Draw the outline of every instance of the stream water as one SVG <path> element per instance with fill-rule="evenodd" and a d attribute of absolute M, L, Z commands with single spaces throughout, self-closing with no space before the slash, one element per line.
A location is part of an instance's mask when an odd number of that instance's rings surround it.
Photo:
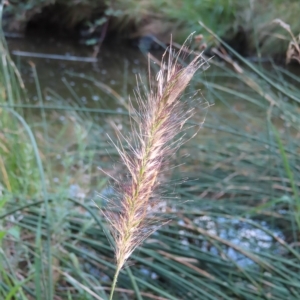
<path fill-rule="evenodd" d="M 121 104 L 115 102 L 116 97 L 112 96 L 110 92 L 106 91 L 105 87 L 100 88 L 94 85 L 90 79 L 100 82 L 118 94 L 125 99 L 132 91 L 136 84 L 136 74 L 146 74 L 147 62 L 143 54 L 135 49 L 118 44 L 109 43 L 102 46 L 99 57 L 96 62 L 87 62 L 83 60 L 90 59 L 93 51 L 90 47 L 76 44 L 74 41 L 62 40 L 58 41 L 51 38 L 34 37 L 23 39 L 15 39 L 8 42 L 9 48 L 12 55 L 22 73 L 28 92 L 31 103 L 38 101 L 36 90 L 35 82 L 29 61 L 34 62 L 38 75 L 38 79 L 43 90 L 48 89 L 52 89 L 66 101 L 65 105 L 71 100 L 80 101 L 77 105 L 98 108 L 112 108 Z M 46 96 L 44 100 L 51 104 L 51 97 Z"/>

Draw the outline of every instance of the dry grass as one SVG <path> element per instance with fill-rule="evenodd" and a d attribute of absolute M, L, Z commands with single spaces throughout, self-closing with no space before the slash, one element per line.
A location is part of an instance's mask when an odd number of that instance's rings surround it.
<path fill-rule="evenodd" d="M 193 113 L 193 109 L 184 110 L 180 97 L 195 73 L 205 62 L 201 55 L 196 56 L 185 68 L 178 64 L 179 55 L 184 53 L 184 46 L 175 58 L 171 48 L 163 55 L 161 69 L 157 75 L 157 87 L 151 88 L 144 101 L 140 91 L 138 95 L 139 111 L 135 112 L 137 127 L 134 146 L 126 139 L 130 151 L 126 152 L 122 147 L 116 147 L 129 173 L 129 180 L 118 184 L 120 199 L 110 200 L 110 209 L 103 211 L 111 227 L 111 231 L 114 238 L 117 269 L 112 291 L 112 295 L 119 272 L 136 247 L 140 244 L 164 222 L 155 218 L 155 213 L 159 211 L 160 201 L 158 196 L 152 197 L 154 192 L 160 183 L 158 178 L 166 161 L 182 143 L 182 138 L 173 140 L 183 129 L 184 125 Z"/>

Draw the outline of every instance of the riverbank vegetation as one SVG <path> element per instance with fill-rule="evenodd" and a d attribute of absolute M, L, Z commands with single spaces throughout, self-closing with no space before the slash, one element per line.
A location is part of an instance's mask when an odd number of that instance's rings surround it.
<path fill-rule="evenodd" d="M 300 298 L 299 270 L 300 196 L 300 141 L 299 77 L 285 68 L 272 64 L 267 69 L 246 60 L 226 44 L 222 45 L 232 56 L 216 52 L 223 60 L 209 60 L 215 71 L 201 73 L 189 86 L 183 97 L 187 99 L 197 93 L 200 105 L 188 123 L 187 138 L 195 134 L 195 126 L 201 128 L 196 137 L 185 143 L 173 158 L 174 168 L 169 171 L 169 183 L 163 186 L 161 212 L 169 221 L 133 253 L 127 266 L 121 270 L 114 299 L 296 299 Z M 106 209 L 107 199 L 115 196 L 108 178 L 126 173 L 119 163 L 119 154 L 107 138 L 107 132 L 114 140 L 118 128 L 126 135 L 131 129 L 127 110 L 109 109 L 89 109 L 76 103 L 66 104 L 58 93 L 52 92 L 52 104 L 45 103 L 45 88 L 40 86 L 35 66 L 30 64 L 38 98 L 36 105 L 31 105 L 27 99 L 27 92 L 18 70 L 9 56 L 3 36 L 1 40 L 0 104 L 0 298 L 28 300 L 61 299 L 108 299 L 116 266 L 108 225 L 99 209 Z M 201 103 L 217 104 L 209 108 Z M 76 92 L 70 88 L 72 95 L 76 100 Z"/>
<path fill-rule="evenodd" d="M 24 33 L 28 29 L 45 29 L 55 35 L 64 32 L 69 35 L 76 35 L 79 41 L 88 45 L 94 45 L 106 38 L 109 40 L 113 39 L 112 35 L 118 34 L 118 38 L 133 39 L 149 36 L 153 36 L 163 43 L 169 43 L 171 33 L 175 41 L 182 43 L 187 35 L 195 31 L 199 34 L 203 34 L 206 42 L 209 46 L 214 45 L 216 41 L 197 25 L 200 20 L 220 36 L 228 40 L 234 48 L 244 56 L 281 56 L 285 51 L 290 40 L 279 26 L 273 23 L 273 20 L 279 17 L 286 23 L 291 24 L 293 33 L 299 28 L 300 24 L 298 16 L 298 0 L 292 0 L 287 4 L 280 0 L 249 1 L 229 0 L 211 0 L 207 1 L 197 0 L 190 1 L 170 0 L 139 1 L 135 0 L 114 0 L 108 1 L 78 0 L 29 0 L 20 2 L 7 1 L 8 5 L 5 6 L 3 23 L 6 31 Z"/>

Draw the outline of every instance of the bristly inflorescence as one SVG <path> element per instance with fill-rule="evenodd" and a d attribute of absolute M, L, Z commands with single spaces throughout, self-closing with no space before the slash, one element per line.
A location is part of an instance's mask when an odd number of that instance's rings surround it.
<path fill-rule="evenodd" d="M 195 72 L 204 64 L 208 64 L 201 55 L 197 55 L 186 67 L 179 67 L 178 60 L 179 54 L 175 58 L 171 48 L 164 55 L 161 64 L 161 69 L 157 76 L 157 86 L 148 93 L 144 100 L 139 92 L 138 97 L 139 108 L 138 117 L 138 127 L 136 141 L 136 145 L 128 145 L 130 150 L 125 152 L 123 148 L 116 147 L 129 173 L 129 180 L 121 185 L 119 191 L 120 199 L 114 203 L 103 212 L 111 226 L 111 231 L 114 237 L 117 268 L 118 273 L 137 246 L 141 243 L 164 222 L 157 222 L 155 215 L 159 206 L 159 198 L 152 196 L 159 184 L 158 178 L 162 170 L 162 166 L 179 145 L 174 139 L 181 130 L 184 124 L 193 114 L 192 109 L 185 111 L 179 98 L 191 80 Z M 164 59 L 168 54 L 167 64 Z"/>

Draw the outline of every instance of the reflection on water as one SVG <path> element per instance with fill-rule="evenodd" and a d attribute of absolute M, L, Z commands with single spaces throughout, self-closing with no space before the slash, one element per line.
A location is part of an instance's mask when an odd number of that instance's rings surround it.
<path fill-rule="evenodd" d="M 104 92 L 104 88 L 99 88 L 93 83 L 92 79 L 106 85 L 126 99 L 136 85 L 136 74 L 146 74 L 147 59 L 138 50 L 117 44 L 103 45 L 97 62 L 93 63 L 89 62 L 75 61 L 60 59 L 51 59 L 51 55 L 65 56 L 68 57 L 72 56 L 87 58 L 91 58 L 92 53 L 92 49 L 85 46 L 75 44 L 70 41 L 57 41 L 50 38 L 31 37 L 24 39 L 9 40 L 8 45 L 14 59 L 23 76 L 29 94 L 30 102 L 35 103 L 38 99 L 36 91 L 35 82 L 31 68 L 28 62 L 33 61 L 36 67 L 39 81 L 44 93 L 44 99 L 47 103 L 56 98 L 51 91 L 52 89 L 57 94 L 65 101 L 62 105 L 72 102 L 82 106 L 104 108 L 115 108 L 118 103 L 115 103 L 113 97 L 108 95 L 108 91 Z M 19 51 L 24 53 L 28 56 L 13 55 Z M 31 52 L 33 57 L 38 54 L 44 58 L 29 57 Z"/>

